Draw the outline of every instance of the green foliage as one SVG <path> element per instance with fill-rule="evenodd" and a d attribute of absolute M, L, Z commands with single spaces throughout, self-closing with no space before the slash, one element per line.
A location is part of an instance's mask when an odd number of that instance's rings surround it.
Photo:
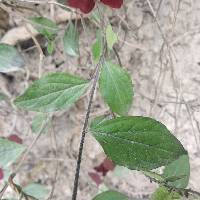
<path fill-rule="evenodd" d="M 143 174 L 149 178 L 157 181 L 163 183 L 165 182 L 165 180 L 162 176 L 162 175 L 156 173 L 151 171 L 143 171 Z"/>
<path fill-rule="evenodd" d="M 36 30 L 46 38 L 48 42 L 47 49 L 48 53 L 51 55 L 54 49 L 54 41 L 58 31 L 58 27 L 57 27 L 56 23 L 49 19 L 44 17 L 35 17 L 30 19 L 32 23 L 32 24 Z"/>
<path fill-rule="evenodd" d="M 180 156 L 187 153 L 181 144 L 169 131 L 164 125 L 157 121 L 153 119 L 146 117 L 120 117 L 118 118 L 104 121 L 98 124 L 97 123 L 91 126 L 91 131 L 96 139 L 102 146 L 107 156 L 111 158 L 116 164 L 120 165 L 125 166 L 131 169 L 144 170 L 150 170 L 162 166 L 166 165 L 175 160 Z"/>
<path fill-rule="evenodd" d="M 152 118 L 139 116 L 127 116 L 132 105 L 134 93 L 132 81 L 129 73 L 118 65 L 106 60 L 118 40 L 118 36 L 113 30 L 110 23 L 106 27 L 102 27 L 102 30 L 97 31 L 95 43 L 91 46 L 93 62 L 97 64 L 102 56 L 104 62 L 99 70 L 94 71 L 97 73 L 100 71 L 99 84 L 100 92 L 105 102 L 109 107 L 114 119 L 98 117 L 91 122 L 90 127 L 91 132 L 102 147 L 107 156 L 117 165 L 122 166 L 129 172 L 132 170 L 139 170 L 152 180 L 171 189 L 178 188 L 182 191 L 188 185 L 190 173 L 190 167 L 189 158 L 185 149 L 175 136 L 161 123 Z M 34 133 L 46 133 L 50 126 L 50 117 L 47 113 L 63 110 L 73 105 L 86 91 L 90 83 L 80 77 L 66 73 L 59 72 L 46 75 L 36 81 L 21 95 L 14 100 L 15 105 L 26 110 L 39 112 L 32 121 L 31 128 Z M 6 73 L 21 69 L 25 64 L 23 59 L 15 47 L 5 44 L 0 44 L 0 72 Z M 59 29 L 55 22 L 45 17 L 35 17 L 30 19 L 31 23 L 38 32 L 45 37 L 48 42 L 47 50 L 49 54 L 53 53 L 55 45 L 55 40 Z M 25 149 L 24 146 L 0 137 L 0 167 L 7 170 L 9 165 L 16 161 L 21 156 Z M 79 34 L 76 25 L 70 21 L 62 39 L 65 53 L 71 56 L 79 56 Z M 23 192 L 37 199 L 47 199 L 49 191 L 44 185 L 33 183 L 23 188 Z M 151 200 L 170 200 L 181 199 L 180 194 L 164 187 L 159 187 L 152 196 Z M 128 197 L 116 191 L 106 191 L 96 196 L 93 200 L 128 200 Z M 93 12 L 90 18 L 98 27 L 101 23 L 100 12 Z M 157 174 L 151 170 L 165 165 L 164 174 Z M 87 126 L 90 110 L 87 110 L 83 133 L 87 130 Z M 0 101 L 5 100 L 7 98 L 4 94 L 0 93 Z M 96 85 L 93 85 L 91 92 L 95 91 Z M 59 0 L 60 3 L 67 3 L 63 0 Z M 104 48 L 103 41 L 107 41 Z M 89 102 L 92 102 L 93 92 L 91 98 Z M 81 156 L 78 162 L 81 163 Z M 118 172 L 118 177 L 122 174 Z M 94 76 L 98 77 L 99 73 Z"/>
<path fill-rule="evenodd" d="M 113 46 L 118 40 L 116 33 L 114 32 L 111 25 L 109 24 L 106 28 L 106 39 L 108 47 L 108 48 L 112 50 L 113 48 Z"/>
<path fill-rule="evenodd" d="M 49 40 L 51 41 L 54 40 L 55 37 L 58 31 L 58 27 L 57 27 L 56 23 L 49 19 L 44 17 L 35 17 L 30 19 L 34 27 L 38 32 L 44 36 Z"/>
<path fill-rule="evenodd" d="M 0 46 L 0 72 L 6 73 L 20 70 L 25 64 L 25 62 L 23 58 L 19 52 L 18 52 L 16 48 L 10 45 L 1 43 Z"/>
<path fill-rule="evenodd" d="M 179 158 L 168 165 L 166 166 L 164 171 L 163 176 L 168 183 L 166 183 L 170 186 L 178 188 L 186 188 L 188 184 L 189 180 L 190 172 L 190 166 L 189 159 L 188 155 L 183 155 L 179 157 Z"/>
<path fill-rule="evenodd" d="M 70 106 L 77 101 L 86 90 L 88 86 L 88 81 L 82 79 L 76 76 L 65 73 L 53 73 L 48 75 L 47 75 L 36 81 L 26 90 L 24 94 L 16 98 L 15 103 L 17 106 L 31 111 L 35 111 L 47 113 L 48 112 L 53 112 L 59 110 L 64 109 Z"/>
<path fill-rule="evenodd" d="M 159 187 L 152 196 L 151 200 L 180 200 L 181 198 L 181 196 L 176 192 L 171 191 L 173 192 L 171 192 L 166 189 L 168 188 L 163 187 Z"/>
<path fill-rule="evenodd" d="M 128 112 L 132 104 L 133 98 L 133 89 L 132 82 L 130 76 L 125 70 L 121 68 L 117 65 L 110 62 L 105 62 L 102 67 L 102 71 L 101 71 L 99 83 L 100 87 L 100 91 L 105 101 L 109 106 L 112 111 L 120 115 L 127 115 Z"/>
<path fill-rule="evenodd" d="M 94 62 L 97 63 L 99 61 L 102 51 L 102 38 L 100 33 L 98 31 L 96 35 L 96 40 L 94 44 L 92 46 L 92 54 Z"/>
<path fill-rule="evenodd" d="M 93 200 L 128 200 L 128 197 L 123 194 L 120 193 L 115 191 L 107 191 L 105 192 L 104 192 L 96 196 Z"/>
<path fill-rule="evenodd" d="M 0 136 L 0 165 L 2 168 L 6 168 L 7 167 L 16 161 L 21 155 L 24 151 L 25 150 L 25 146 L 22 145 L 8 140 L 9 139 L 1 138 Z"/>
<path fill-rule="evenodd" d="M 53 53 L 55 44 L 54 45 L 54 41 L 48 41 L 47 50 L 48 53 L 51 54 Z"/>
<path fill-rule="evenodd" d="M 38 200 L 43 200 L 47 198 L 49 193 L 49 191 L 46 187 L 46 186 L 43 185 L 38 183 L 32 183 L 23 188 L 23 192 L 30 196 L 31 196 L 37 199 Z"/>
<path fill-rule="evenodd" d="M 96 24 L 100 24 L 101 20 L 100 18 L 101 18 L 98 11 L 94 10 L 91 14 L 90 16 L 90 20 Z"/>
<path fill-rule="evenodd" d="M 70 22 L 68 27 L 66 31 L 63 39 L 64 45 L 64 49 L 65 53 L 66 53 L 71 56 L 78 56 L 79 54 L 79 37 L 78 32 L 73 23 L 71 22 Z"/>

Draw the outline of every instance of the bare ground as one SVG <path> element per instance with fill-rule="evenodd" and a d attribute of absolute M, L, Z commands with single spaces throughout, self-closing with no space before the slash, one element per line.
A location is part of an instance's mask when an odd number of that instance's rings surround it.
<path fill-rule="evenodd" d="M 182 143 L 189 153 L 191 165 L 191 177 L 189 187 L 200 191 L 200 157 L 200 123 L 200 98 L 199 94 L 200 74 L 200 2 L 196 0 L 150 0 L 154 10 L 151 10 L 147 0 L 134 0 L 126 2 L 126 16 L 123 10 L 109 13 L 111 21 L 119 35 L 119 54 L 122 60 L 123 67 L 128 69 L 132 76 L 135 94 L 133 106 L 130 113 L 132 115 L 152 116 L 166 125 Z M 55 170 L 58 163 L 58 171 L 54 199 L 58 200 L 71 199 L 73 179 L 80 135 L 88 99 L 88 94 L 72 108 L 64 112 L 57 114 L 52 123 L 54 128 L 58 148 L 56 158 L 53 150 L 54 144 L 51 133 L 43 135 L 26 160 L 17 178 L 24 185 L 30 182 L 41 182 L 51 188 L 55 179 Z M 88 23 L 88 28 L 84 32 L 80 25 L 81 51 L 81 57 L 77 60 L 63 54 L 60 39 L 57 40 L 57 49 L 53 56 L 46 56 L 43 63 L 42 70 L 44 74 L 50 71 L 68 71 L 89 78 L 93 70 L 90 55 L 90 40 L 95 38 L 93 25 Z M 120 177 L 116 172 L 109 172 L 104 179 L 105 186 L 114 189 L 118 189 L 132 197 L 138 198 L 147 197 L 155 190 L 156 184 L 152 183 L 139 172 L 122 170 Z M 30 74 L 27 79 L 27 74 L 19 72 L 11 75 L 11 79 L 0 74 L 0 89 L 7 92 L 12 98 L 21 93 L 38 75 L 38 52 L 36 48 L 24 50 L 33 45 L 29 40 L 29 44 L 20 42 L 16 45 L 21 49 L 27 61 L 27 70 Z M 35 113 L 14 110 L 8 103 L 0 102 L 0 135 L 18 134 L 23 139 L 25 144 L 29 146 L 35 135 L 30 132 L 30 125 Z M 78 199 L 82 200 L 91 199 L 99 190 L 88 174 L 97 164 L 101 163 L 105 156 L 101 148 L 93 138 L 88 133 L 85 146 L 80 179 L 79 195 Z M 104 104 L 98 92 L 96 92 L 92 110 L 92 117 L 105 113 L 108 109 Z M 11 29 L 15 26 L 23 25 L 22 20 L 11 16 L 9 23 Z M 52 8 L 45 11 L 46 16 L 52 16 Z M 66 24 L 62 23 L 59 28 L 65 28 Z M 153 16 L 152 11 L 156 12 L 156 21 Z M 57 68 L 57 64 L 63 61 L 65 62 Z M 56 14 L 58 8 L 53 8 Z M 7 29 L 2 35 L 6 33 Z"/>

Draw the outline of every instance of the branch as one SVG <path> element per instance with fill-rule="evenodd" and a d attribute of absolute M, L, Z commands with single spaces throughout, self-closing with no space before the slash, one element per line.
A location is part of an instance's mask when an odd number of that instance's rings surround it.
<path fill-rule="evenodd" d="M 160 185 L 161 185 L 169 189 L 170 190 L 175 191 L 181 194 L 182 195 L 186 196 L 186 198 L 189 194 L 198 196 L 199 198 L 200 196 L 200 192 L 196 191 L 195 191 L 191 189 L 178 188 L 173 186 L 170 186 L 167 181 L 162 181 L 158 180 L 155 178 L 151 177 L 146 174 L 144 175 L 150 179 L 150 181 L 152 181 L 159 184 Z"/>
<path fill-rule="evenodd" d="M 33 28 L 31 26 L 29 31 L 28 31 L 26 26 L 25 25 L 21 25 L 23 26 L 20 26 L 10 29 L 0 40 L 1 43 L 7 43 L 5 44 L 15 45 L 19 42 L 25 41 L 29 39 L 33 36 L 35 37 L 40 34 Z M 57 24 L 64 23 L 69 20 L 78 19 L 80 19 L 80 15 L 78 15 L 74 12 L 67 11 L 60 8 L 55 17 L 55 21 Z M 12 14 L 10 9 L 0 1 L 0 7 L 10 14 Z M 30 32 L 31 31 L 32 34 L 30 34 Z M 87 17 L 86 15 L 85 17 Z"/>
<path fill-rule="evenodd" d="M 88 105 L 85 117 L 85 119 L 81 135 L 81 137 L 78 156 L 76 167 L 74 183 L 72 196 L 72 200 L 76 200 L 77 196 L 77 192 L 78 188 L 79 178 L 81 165 L 83 150 L 84 146 L 85 138 L 87 132 L 87 128 L 88 126 L 91 109 L 92 102 L 93 100 L 94 94 L 99 77 L 101 66 L 102 60 L 104 55 L 103 52 L 98 63 L 96 66 L 96 68 L 93 82 L 90 94 L 89 102 Z"/>
<path fill-rule="evenodd" d="M 15 169 L 11 174 L 9 178 L 11 181 L 11 179 L 13 180 L 19 171 L 19 170 L 26 159 L 28 155 L 38 140 L 42 134 L 42 132 L 44 129 L 48 124 L 48 120 L 44 122 L 41 127 L 38 134 L 37 135 L 34 139 L 30 146 L 28 147 L 24 153 Z M 2 200 L 3 196 L 7 189 L 9 185 L 9 182 L 7 182 L 4 186 L 0 192 L 0 200 Z"/>

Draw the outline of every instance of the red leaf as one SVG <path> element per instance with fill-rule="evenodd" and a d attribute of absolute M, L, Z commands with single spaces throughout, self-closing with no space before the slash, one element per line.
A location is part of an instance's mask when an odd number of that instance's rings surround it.
<path fill-rule="evenodd" d="M 3 170 L 4 169 L 0 168 L 0 180 L 2 180 L 4 176 Z"/>
<path fill-rule="evenodd" d="M 98 166 L 94 167 L 94 171 L 95 170 L 98 172 L 103 173 L 103 176 L 105 176 L 107 172 L 107 169 L 106 171 L 103 165 L 103 163 L 102 163 Z"/>
<path fill-rule="evenodd" d="M 97 185 L 98 187 L 102 182 L 102 181 L 100 177 L 97 173 L 89 172 L 88 174 L 91 178 Z"/>
<path fill-rule="evenodd" d="M 100 0 L 101 2 L 111 7 L 112 8 L 120 8 L 123 4 L 123 0 Z"/>
<path fill-rule="evenodd" d="M 104 177 L 105 175 L 106 177 L 106 175 L 108 172 L 113 170 L 115 166 L 114 163 L 109 159 L 108 158 L 104 159 L 104 161 L 98 166 L 94 167 L 94 169 L 98 172 L 102 173 Z"/>
<path fill-rule="evenodd" d="M 82 12 L 86 14 L 90 12 L 94 8 L 95 4 L 95 1 L 93 0 L 68 0 L 67 3 L 70 7 L 76 8 L 81 10 Z"/>
<path fill-rule="evenodd" d="M 14 142 L 21 144 L 23 143 L 23 140 L 19 137 L 17 135 L 13 134 L 14 135 L 10 135 L 7 139 Z"/>
<path fill-rule="evenodd" d="M 114 169 L 115 165 L 114 164 L 110 159 L 106 158 L 103 163 L 104 168 L 108 170 L 108 171 L 112 171 Z"/>

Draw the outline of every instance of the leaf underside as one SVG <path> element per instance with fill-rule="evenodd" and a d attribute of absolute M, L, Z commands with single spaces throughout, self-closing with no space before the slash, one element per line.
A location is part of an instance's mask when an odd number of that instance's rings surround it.
<path fill-rule="evenodd" d="M 171 163 L 167 166 L 165 167 L 164 171 L 163 176 L 168 182 L 167 184 L 173 187 L 180 188 L 186 188 L 188 184 L 190 175 L 190 169 L 189 156 L 187 155 L 182 155 L 176 160 Z M 173 180 L 174 178 L 174 182 Z M 170 180 L 172 181 L 169 181 Z"/>
<path fill-rule="evenodd" d="M 26 147 L 22 145 L 8 140 L 9 139 L 1 138 L 0 136 L 0 167 L 5 168 L 12 164 L 14 162 L 15 162 L 18 157 L 24 152 L 25 148 Z"/>
<path fill-rule="evenodd" d="M 6 44 L 0 44 L 0 72 L 6 73 L 20 70 L 25 64 L 25 62 L 23 58 L 19 52 L 18 52 L 16 48 L 10 45 Z"/>
<path fill-rule="evenodd" d="M 119 66 L 110 62 L 105 62 L 102 67 L 102 69 L 99 82 L 100 88 L 101 93 L 105 101 L 109 106 L 112 111 L 120 115 L 127 115 L 128 112 L 132 104 L 133 98 L 133 88 L 132 81 L 129 74 L 123 69 Z"/>
<path fill-rule="evenodd" d="M 23 95 L 19 96 L 15 101 L 15 104 L 19 107 L 32 111 L 44 112 L 45 113 L 52 112 L 66 108 L 70 106 L 80 98 L 81 96 L 86 90 L 88 86 L 88 81 L 82 79 L 76 76 L 64 73 L 52 73 L 34 82 L 33 85 L 28 88 Z"/>

